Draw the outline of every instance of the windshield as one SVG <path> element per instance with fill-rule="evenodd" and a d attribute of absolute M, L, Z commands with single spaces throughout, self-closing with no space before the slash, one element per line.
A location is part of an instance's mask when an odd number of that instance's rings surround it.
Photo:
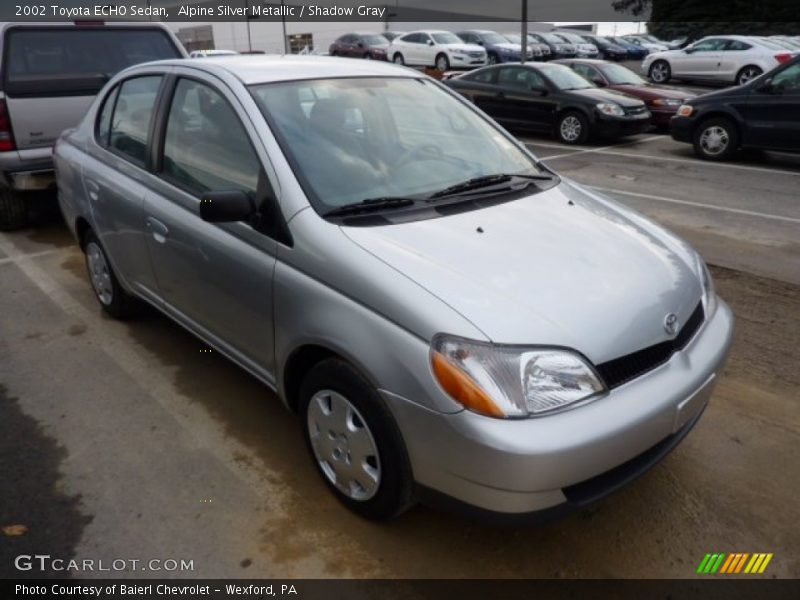
<path fill-rule="evenodd" d="M 532 159 L 496 128 L 435 83 L 419 79 L 401 78 L 345 78 L 281 82 L 251 86 L 253 95 L 268 121 L 314 208 L 321 214 L 341 206 L 372 198 L 424 196 L 470 179 L 501 173 L 535 175 L 540 173 Z"/>
<path fill-rule="evenodd" d="M 574 44 L 583 44 L 588 43 L 579 36 L 575 34 L 569 33 L 559 32 L 558 35 L 559 36 Z"/>
<path fill-rule="evenodd" d="M 485 43 L 490 44 L 503 44 L 508 43 L 508 40 L 498 34 L 494 33 L 485 33 L 481 34 L 481 38 Z"/>
<path fill-rule="evenodd" d="M 463 41 L 454 34 L 449 32 L 443 32 L 439 33 L 435 33 L 431 34 L 431 36 L 437 44 L 463 44 Z"/>
<path fill-rule="evenodd" d="M 553 34 L 549 33 L 540 33 L 539 35 L 544 39 L 550 43 L 555 44 L 565 44 L 565 40 Z"/>
<path fill-rule="evenodd" d="M 592 88 L 596 86 L 586 80 L 568 67 L 562 65 L 550 64 L 538 66 L 542 73 L 561 91 Z"/>
<path fill-rule="evenodd" d="M 362 42 L 367 45 L 384 45 L 388 44 L 388 40 L 384 37 L 379 35 L 366 35 L 361 37 Z"/>
<path fill-rule="evenodd" d="M 603 65 L 602 70 L 611 85 L 622 85 L 626 84 L 635 85 L 640 85 L 646 83 L 640 76 L 626 67 L 616 64 Z"/>

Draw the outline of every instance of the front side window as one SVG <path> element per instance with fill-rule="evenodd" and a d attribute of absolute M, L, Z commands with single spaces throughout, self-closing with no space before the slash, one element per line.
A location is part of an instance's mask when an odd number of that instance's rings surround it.
<path fill-rule="evenodd" d="M 437 33 L 431 34 L 433 38 L 437 44 L 459 44 L 464 43 L 456 35 L 448 32 Z"/>
<path fill-rule="evenodd" d="M 696 52 L 703 51 L 719 51 L 723 49 L 727 44 L 727 40 L 721 39 L 707 39 L 699 42 L 692 47 L 692 50 Z"/>
<path fill-rule="evenodd" d="M 588 81 L 592 81 L 596 78 L 600 78 L 600 74 L 595 68 L 586 64 L 578 63 L 572 65 L 573 70 Z"/>
<path fill-rule="evenodd" d="M 534 87 L 539 88 L 544 87 L 544 82 L 541 77 L 534 70 L 518 67 L 507 67 L 500 70 L 498 77 L 498 85 L 509 87 L 518 88 L 524 90 L 530 90 Z"/>
<path fill-rule="evenodd" d="M 142 167 L 145 163 L 150 126 L 158 93 L 162 80 L 162 76 L 144 76 L 126 80 L 120 86 L 120 90 L 116 102 L 110 129 L 110 147 Z"/>
<path fill-rule="evenodd" d="M 557 89 L 564 91 L 590 88 L 595 86 L 566 66 L 555 64 L 546 64 L 539 67 L 544 75 L 550 80 Z"/>
<path fill-rule="evenodd" d="M 180 79 L 176 87 L 168 116 L 164 143 L 162 172 L 169 179 L 198 196 L 207 191 L 220 191 L 239 190 L 256 194 L 260 170 L 260 162 L 249 141 L 249 136 L 230 104 L 216 91 L 202 83 L 187 79 Z"/>
<path fill-rule="evenodd" d="M 251 86 L 252 94 L 270 125 L 314 208 L 321 214 L 341 206 L 367 199 L 391 197 L 424 196 L 472 178 L 501 173 L 539 174 L 534 161 L 499 130 L 435 83 L 421 79 L 399 78 L 342 78 L 270 83 Z"/>
<path fill-rule="evenodd" d="M 800 92 L 800 63 L 796 63 L 788 67 L 773 76 L 772 83 L 774 88 L 778 88 L 785 92 Z"/>

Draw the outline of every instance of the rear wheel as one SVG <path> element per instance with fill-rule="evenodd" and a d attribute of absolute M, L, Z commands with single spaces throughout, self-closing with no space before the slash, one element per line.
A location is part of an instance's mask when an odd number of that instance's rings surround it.
<path fill-rule="evenodd" d="M 435 66 L 437 70 L 441 71 L 445 71 L 449 69 L 449 60 L 446 54 L 440 53 L 442 54 L 437 55 L 435 61 Z"/>
<path fill-rule="evenodd" d="M 589 136 L 589 124 L 587 118 L 582 114 L 576 111 L 570 111 L 563 114 L 560 118 L 557 124 L 556 133 L 558 140 L 566 144 L 580 144 L 585 142 Z"/>
<path fill-rule="evenodd" d="M 403 65 L 405 64 L 403 56 L 401 53 L 396 53 L 393 57 L 393 62 L 396 64 Z"/>
<path fill-rule="evenodd" d="M 762 69 L 754 65 L 749 65 L 742 68 L 739 72 L 736 77 L 736 85 L 743 85 L 747 83 L 753 79 L 759 76 L 763 73 Z"/>
<path fill-rule="evenodd" d="M 89 231 L 86 235 L 84 246 L 86 264 L 91 284 L 97 298 L 105 312 L 117 319 L 123 320 L 135 314 L 139 306 L 138 301 L 127 293 L 120 285 L 102 246 L 93 232 Z"/>
<path fill-rule="evenodd" d="M 667 83 L 671 77 L 671 69 L 669 63 L 663 60 L 657 60 L 650 67 L 648 75 L 652 82 L 659 84 Z"/>
<path fill-rule="evenodd" d="M 707 160 L 720 161 L 730 159 L 737 150 L 739 143 L 739 136 L 737 127 L 732 121 L 726 118 L 713 118 L 699 124 L 694 135 L 694 151 L 700 157 Z"/>
<path fill-rule="evenodd" d="M 305 421 L 303 429 L 307 446 L 322 477 L 337 498 L 351 510 L 364 517 L 376 520 L 385 520 L 397 516 L 413 504 L 413 481 L 405 447 L 399 429 L 381 397 L 369 381 L 348 363 L 338 358 L 331 358 L 320 362 L 310 370 L 302 384 L 300 392 L 300 413 Z"/>
<path fill-rule="evenodd" d="M 2 187 L 0 190 L 0 231 L 9 231 L 19 229 L 25 226 L 28 220 L 28 205 L 23 195 L 16 191 L 9 188 Z"/>

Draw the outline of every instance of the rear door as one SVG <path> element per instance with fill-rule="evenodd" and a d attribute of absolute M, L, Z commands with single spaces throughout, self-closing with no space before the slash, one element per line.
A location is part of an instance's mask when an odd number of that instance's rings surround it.
<path fill-rule="evenodd" d="M 752 45 L 739 40 L 730 40 L 723 48 L 721 53 L 716 75 L 717 79 L 730 82 L 735 82 L 737 74 L 742 67 L 746 66 L 748 56 L 750 56 L 749 50 L 753 49 Z"/>
<path fill-rule="evenodd" d="M 5 31 L 2 65 L 3 79 L 2 84 L 17 148 L 21 150 L 52 146 L 62 131 L 78 124 L 96 95 L 110 77 L 122 69 L 145 61 L 183 56 L 167 32 L 159 28 L 131 27 L 90 27 L 60 26 L 46 27 L 10 26 Z"/>
<path fill-rule="evenodd" d="M 272 381 L 273 349 L 272 283 L 278 241 L 245 222 L 216 224 L 203 221 L 199 215 L 199 204 L 206 191 L 243 190 L 263 207 L 273 188 L 263 166 L 266 159 L 252 124 L 233 93 L 210 76 L 180 76 L 168 105 L 162 143 L 163 153 L 151 191 L 145 198 L 144 213 L 147 242 L 160 293 L 166 308 L 180 321 L 201 333 L 265 378 Z"/>

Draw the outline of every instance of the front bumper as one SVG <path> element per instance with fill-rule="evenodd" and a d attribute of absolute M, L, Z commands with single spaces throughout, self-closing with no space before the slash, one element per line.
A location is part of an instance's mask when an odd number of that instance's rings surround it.
<path fill-rule="evenodd" d="M 669 120 L 670 132 L 671 137 L 677 141 L 689 143 L 692 143 L 692 133 L 694 122 L 692 118 L 679 116 L 674 116 Z"/>
<path fill-rule="evenodd" d="M 651 114 L 648 112 L 641 115 L 621 117 L 616 117 L 605 115 L 597 116 L 595 120 L 595 132 L 602 137 L 618 137 L 638 134 L 647 131 L 651 125 Z"/>
<path fill-rule="evenodd" d="M 559 512 L 598 500 L 650 468 L 684 437 L 699 418 L 710 396 L 731 344 L 734 318 L 727 305 L 719 299 L 718 307 L 687 346 L 663 365 L 614 390 L 605 397 L 579 408 L 547 417 L 515 420 L 492 419 L 467 411 L 450 414 L 437 413 L 389 392 L 382 392 L 403 432 L 416 482 L 423 492 L 435 490 L 433 495 L 444 496 L 478 509 L 517 517 L 544 510 Z"/>

